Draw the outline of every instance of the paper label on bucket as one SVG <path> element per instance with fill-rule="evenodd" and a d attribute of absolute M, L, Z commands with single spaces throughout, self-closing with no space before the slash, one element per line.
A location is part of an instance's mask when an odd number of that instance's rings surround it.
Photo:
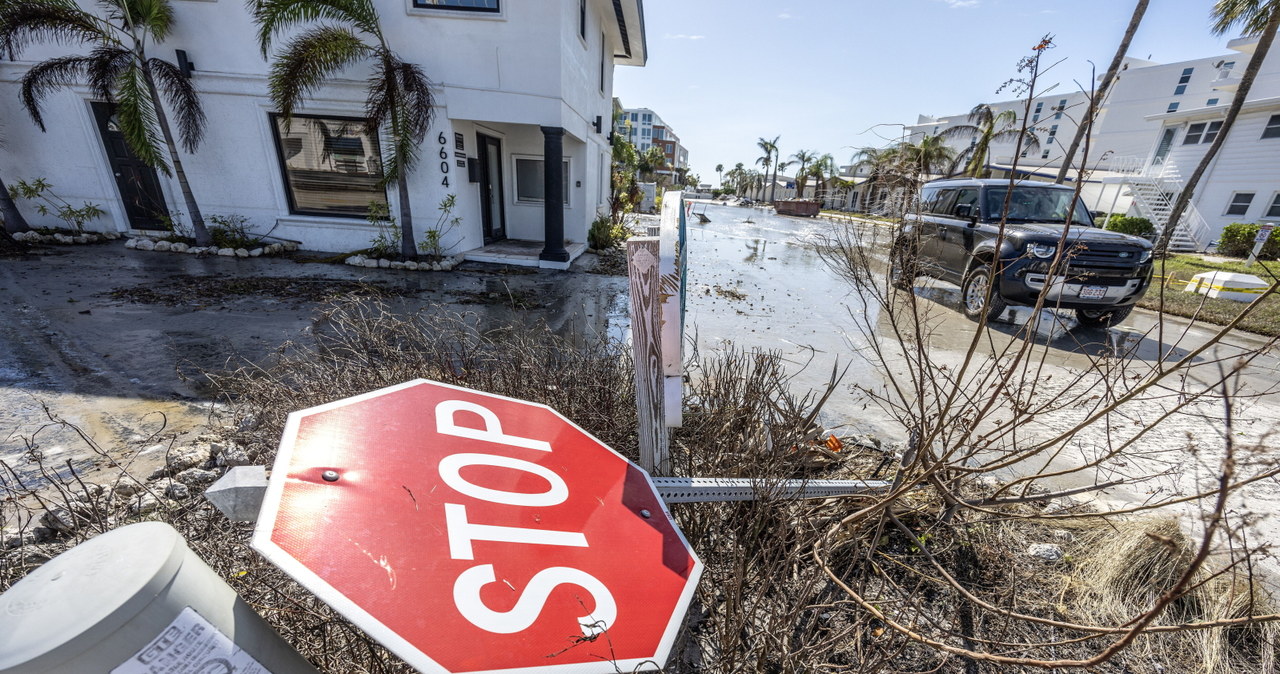
<path fill-rule="evenodd" d="M 271 674 L 247 653 L 240 649 L 225 635 L 188 606 L 159 636 L 127 661 L 112 670 L 112 674 Z"/>

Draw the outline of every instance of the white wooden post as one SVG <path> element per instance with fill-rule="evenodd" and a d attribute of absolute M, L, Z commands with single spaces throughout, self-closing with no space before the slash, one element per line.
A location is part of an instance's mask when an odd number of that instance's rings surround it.
<path fill-rule="evenodd" d="M 634 361 L 640 459 L 640 466 L 653 475 L 666 475 L 670 473 L 669 437 L 664 417 L 664 403 L 661 336 L 660 330 L 661 308 L 658 302 L 659 264 L 659 238 L 638 236 L 627 241 L 627 253 L 630 284 L 632 343 Z"/>

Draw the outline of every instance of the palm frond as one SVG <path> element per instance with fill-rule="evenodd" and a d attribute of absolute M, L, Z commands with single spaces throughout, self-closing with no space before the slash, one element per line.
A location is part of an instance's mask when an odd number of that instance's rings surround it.
<path fill-rule="evenodd" d="M 192 84 L 190 77 L 174 64 L 158 58 L 150 58 L 147 63 L 156 86 L 171 108 L 176 118 L 179 136 L 183 147 L 189 152 L 194 153 L 202 140 L 207 120 L 198 93 Z"/>
<path fill-rule="evenodd" d="M 1017 129 L 1008 129 L 992 134 L 991 143 L 1009 143 L 1016 142 L 1021 135 L 1022 139 L 1021 150 L 1032 152 L 1038 151 L 1041 147 L 1038 137 L 1033 133 L 1029 131 L 1024 133 Z"/>
<path fill-rule="evenodd" d="M 938 136 L 944 139 L 950 139 L 964 137 L 969 137 L 982 134 L 982 129 L 974 125 L 959 125 L 950 127 L 939 132 Z"/>
<path fill-rule="evenodd" d="M 174 22 L 173 9 L 169 0 L 101 0 L 102 5 L 106 6 L 111 17 L 125 25 L 140 28 L 142 32 L 149 35 L 157 42 L 163 41 L 171 32 Z"/>
<path fill-rule="evenodd" d="M 282 51 L 277 54 L 269 76 L 269 89 L 272 99 L 288 123 L 294 109 L 306 95 L 316 90 L 327 79 L 353 63 L 374 53 L 373 49 L 364 43 L 348 28 L 328 25 L 313 28 L 291 39 Z"/>
<path fill-rule="evenodd" d="M 265 58 L 268 52 L 272 38 L 278 33 L 299 24 L 322 20 L 351 25 L 369 35 L 381 36 L 377 12 L 370 0 L 249 0 L 249 6 L 258 29 L 258 42 Z"/>
<path fill-rule="evenodd" d="M 117 80 L 115 89 L 117 94 L 116 115 L 120 130 L 130 148 L 138 158 L 167 175 L 171 174 L 162 149 L 158 119 L 144 71 L 136 62 L 123 72 Z"/>
<path fill-rule="evenodd" d="M 69 0 L 6 0 L 0 3 L 0 51 L 16 55 L 33 42 L 50 41 L 62 44 L 79 45 L 117 42 L 109 30 L 98 18 L 84 11 Z"/>
<path fill-rule="evenodd" d="M 1242 33 L 1247 36 L 1256 36 L 1263 33 L 1272 15 L 1280 9 L 1280 4 L 1274 0 L 1217 0 L 1211 12 L 1211 30 L 1219 36 L 1231 31 L 1234 26 L 1240 24 Z"/>
<path fill-rule="evenodd" d="M 120 76 L 134 61 L 135 53 L 122 47 L 108 45 L 95 48 L 91 54 L 92 62 L 87 71 L 87 83 L 95 96 L 104 101 L 114 101 L 113 87 Z"/>
<path fill-rule="evenodd" d="M 83 81 L 93 65 L 94 60 L 92 56 L 67 56 L 46 60 L 32 67 L 22 78 L 20 93 L 22 102 L 33 121 L 42 131 L 46 131 L 40 108 L 41 102 L 50 94 L 59 89 Z"/>

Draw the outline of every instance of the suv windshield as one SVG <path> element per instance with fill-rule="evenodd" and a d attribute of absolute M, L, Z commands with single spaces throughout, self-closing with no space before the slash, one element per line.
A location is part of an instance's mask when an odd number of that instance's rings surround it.
<path fill-rule="evenodd" d="M 1008 222 L 1034 222 L 1057 223 L 1065 222 L 1074 191 L 1024 186 L 1015 186 L 1009 206 Z M 983 213 L 990 221 L 998 221 L 1008 191 L 1008 187 L 992 187 L 987 189 L 983 206 Z M 1081 202 L 1076 201 L 1071 224 L 1092 225 L 1089 215 Z"/>

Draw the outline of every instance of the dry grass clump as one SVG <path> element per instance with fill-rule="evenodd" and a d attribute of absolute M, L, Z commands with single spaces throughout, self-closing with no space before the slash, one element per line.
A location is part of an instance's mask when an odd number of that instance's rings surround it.
<path fill-rule="evenodd" d="M 1073 620 L 1101 625 L 1123 625 L 1146 609 L 1185 573 L 1193 560 L 1195 543 L 1174 518 L 1145 518 L 1111 523 L 1098 523 L 1080 537 L 1080 555 L 1063 594 L 1070 597 L 1065 611 Z M 1159 663 L 1205 673 L 1275 672 L 1280 641 L 1280 627 L 1274 621 L 1186 631 L 1152 631 L 1117 658 L 1124 663 Z M 1191 624 L 1235 620 L 1277 613 L 1278 604 L 1243 567 L 1203 568 L 1191 590 L 1174 602 L 1154 625 L 1167 628 Z"/>

